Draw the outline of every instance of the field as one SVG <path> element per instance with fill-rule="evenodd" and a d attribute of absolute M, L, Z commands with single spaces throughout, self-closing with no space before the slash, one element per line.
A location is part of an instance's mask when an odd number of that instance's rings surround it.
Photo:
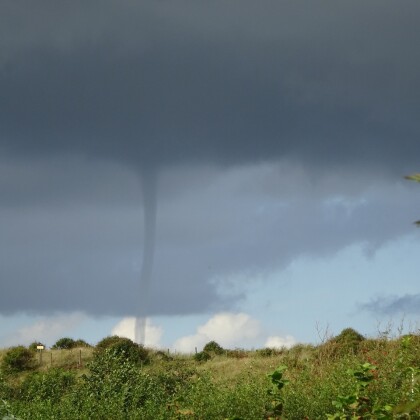
<path fill-rule="evenodd" d="M 25 365 L 11 370 L 11 349 L 1 349 L 0 398 L 0 419 L 245 419 L 359 419 L 420 418 L 420 335 L 414 334 L 394 338 L 384 337 L 366 339 L 353 330 L 349 329 L 317 346 L 297 345 L 287 350 L 262 349 L 253 351 L 223 349 L 214 342 L 209 343 L 203 352 L 193 355 L 175 355 L 139 347 L 125 338 L 109 340 L 102 346 L 43 351 L 41 365 L 39 352 L 32 352 Z"/>

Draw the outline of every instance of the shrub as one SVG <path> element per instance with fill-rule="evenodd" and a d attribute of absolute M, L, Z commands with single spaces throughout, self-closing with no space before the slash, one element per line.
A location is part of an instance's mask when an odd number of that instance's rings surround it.
<path fill-rule="evenodd" d="M 160 350 L 159 350 L 153 353 L 153 355 L 154 359 L 166 361 L 171 361 L 174 359 L 170 355 Z"/>
<path fill-rule="evenodd" d="M 361 344 L 366 341 L 365 337 L 352 328 L 346 328 L 338 335 L 329 339 L 329 340 L 324 343 L 319 345 L 316 350 L 315 355 L 318 360 L 324 359 L 335 360 L 343 356 L 356 355 L 360 351 L 364 352 L 364 346 Z"/>
<path fill-rule="evenodd" d="M 32 369 L 34 366 L 33 352 L 23 346 L 17 346 L 9 349 L 4 356 L 1 364 L 1 368 L 4 373 L 9 374 L 17 373 L 23 371 Z"/>
<path fill-rule="evenodd" d="M 80 385 L 76 386 L 70 395 L 71 405 L 75 413 L 72 417 L 68 416 L 64 418 L 125 419 L 151 419 L 178 418 L 169 414 L 175 394 L 187 386 L 190 375 L 186 378 L 180 370 L 171 370 L 159 371 L 152 374 L 145 370 L 140 370 L 137 365 L 126 358 L 124 354 L 118 354 L 112 346 L 98 352 L 92 362 L 89 363 L 89 374 L 81 377 Z"/>
<path fill-rule="evenodd" d="M 13 389 L 11 385 L 8 382 L 5 377 L 4 378 L 0 372 L 0 402 L 2 398 L 3 399 L 7 399 L 13 396 Z M 0 406 L 0 418 L 3 419 L 1 416 L 1 403 Z"/>
<path fill-rule="evenodd" d="M 256 352 L 257 355 L 263 357 L 268 357 L 280 355 L 284 353 L 284 351 L 283 349 L 271 348 L 267 347 L 262 349 L 257 349 Z"/>
<path fill-rule="evenodd" d="M 109 336 L 104 338 L 97 343 L 95 347 L 95 353 L 99 353 L 109 348 L 116 343 L 117 343 L 123 338 L 116 335 L 112 335 L 114 336 Z"/>
<path fill-rule="evenodd" d="M 206 351 L 202 350 L 204 351 L 199 352 L 194 355 L 194 360 L 198 362 L 203 362 L 207 361 L 211 359 L 211 355 Z"/>
<path fill-rule="evenodd" d="M 149 358 L 149 351 L 141 345 L 135 343 L 128 338 L 121 337 L 115 336 L 111 336 L 105 338 L 99 342 L 96 346 L 95 351 L 95 357 L 101 354 L 107 349 L 112 350 L 112 353 L 116 355 L 122 355 L 129 360 L 134 363 L 138 364 L 144 362 L 148 362 Z"/>
<path fill-rule="evenodd" d="M 203 351 L 205 352 L 212 353 L 216 355 L 220 355 L 224 353 L 225 350 L 216 342 L 214 341 L 210 341 L 204 346 Z"/>
<path fill-rule="evenodd" d="M 337 336 L 333 338 L 333 341 L 346 350 L 351 350 L 355 353 L 357 351 L 360 343 L 365 340 L 365 337 L 352 328 L 346 328 Z"/>
<path fill-rule="evenodd" d="M 76 347 L 76 342 L 74 339 L 66 337 L 65 337 L 58 340 L 57 341 L 52 347 L 52 349 L 71 349 L 75 347 Z"/>
<path fill-rule="evenodd" d="M 81 347 L 90 348 L 93 346 L 91 345 L 84 340 L 82 339 L 77 339 L 75 342 L 75 346 L 73 347 Z"/>
<path fill-rule="evenodd" d="M 35 372 L 26 377 L 20 387 L 20 398 L 26 401 L 41 400 L 48 400 L 57 403 L 72 387 L 76 382 L 76 378 L 74 373 L 60 369 L 52 369 L 44 373 Z"/>

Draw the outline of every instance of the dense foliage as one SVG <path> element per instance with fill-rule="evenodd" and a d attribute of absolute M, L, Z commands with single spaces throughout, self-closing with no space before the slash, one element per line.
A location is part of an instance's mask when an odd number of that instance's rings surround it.
<path fill-rule="evenodd" d="M 352 328 L 345 328 L 340 334 L 335 337 L 331 338 L 328 343 L 331 348 L 335 348 L 335 351 L 342 354 L 353 353 L 357 353 L 360 345 L 365 339 L 365 337 Z"/>
<path fill-rule="evenodd" d="M 9 349 L 5 354 L 2 359 L 1 364 L 1 369 L 3 373 L 8 374 L 12 374 L 32 369 L 34 367 L 33 352 L 23 346 L 17 346 Z"/>
<path fill-rule="evenodd" d="M 233 419 L 329 419 L 333 420 L 366 419 L 420 418 L 420 335 L 408 335 L 393 339 L 386 338 L 366 339 L 353 330 L 345 330 L 338 336 L 318 346 L 298 345 L 290 349 L 250 351 L 240 350 L 226 350 L 220 355 L 206 351 L 207 361 L 196 361 L 194 356 L 168 355 L 162 352 L 148 351 L 149 364 L 140 364 L 125 351 L 132 346 L 128 341 L 106 340 L 107 345 L 94 350 L 86 349 L 83 366 L 68 363 L 68 357 L 78 357 L 79 352 L 63 351 L 63 368 L 48 366 L 48 359 L 33 371 L 0 375 L 0 418 L 41 419 Z M 60 350 L 55 350 L 54 355 L 57 365 L 60 361 Z M 3 362 L 9 352 L 3 352 Z"/>
<path fill-rule="evenodd" d="M 204 346 L 203 351 L 211 354 L 212 353 L 216 355 L 220 355 L 223 354 L 224 350 L 218 343 L 214 341 L 210 341 Z"/>
<path fill-rule="evenodd" d="M 73 339 L 68 337 L 64 337 L 60 339 L 51 347 L 54 349 L 71 349 L 76 347 L 76 341 Z"/>
<path fill-rule="evenodd" d="M 149 351 L 143 346 L 133 342 L 131 339 L 117 336 L 110 336 L 101 340 L 96 346 L 94 352 L 95 356 L 101 356 L 106 350 L 110 350 L 119 357 L 121 355 L 131 362 L 135 364 L 142 364 L 148 362 Z"/>
<path fill-rule="evenodd" d="M 84 347 L 90 347 L 92 346 L 85 341 L 86 340 L 79 339 L 75 340 L 71 338 L 67 337 L 63 337 L 58 340 L 57 341 L 52 347 L 52 349 L 70 349 Z"/>

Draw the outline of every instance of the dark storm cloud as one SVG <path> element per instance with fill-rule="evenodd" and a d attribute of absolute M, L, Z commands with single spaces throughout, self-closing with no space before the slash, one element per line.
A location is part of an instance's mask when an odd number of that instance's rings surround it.
<path fill-rule="evenodd" d="M 2 287 L 0 302 L 1 312 L 83 310 L 96 314 L 132 314 L 138 298 L 132 292 L 140 279 L 143 229 L 141 215 L 144 206 L 138 174 L 147 167 L 159 166 L 157 247 L 150 310 L 154 313 L 188 313 L 208 310 L 235 302 L 242 296 L 222 297 L 216 292 L 215 280 L 243 271 L 282 268 L 297 256 L 307 254 L 326 255 L 351 243 L 368 242 L 373 248 L 409 231 L 409 221 L 417 219 L 416 200 L 407 187 L 382 188 L 386 172 L 394 179 L 418 169 L 420 99 L 419 2 L 411 1 L 300 2 L 234 1 L 57 2 L 53 1 L 21 2 L 6 0 L 0 4 L 0 272 Z M 255 166 L 260 161 L 271 161 L 278 170 Z M 368 187 L 380 184 L 379 193 L 373 194 Z"/>
<path fill-rule="evenodd" d="M 361 305 L 361 309 L 367 310 L 376 314 L 383 315 L 391 316 L 400 314 L 411 315 L 420 315 L 420 294 L 407 294 L 403 296 L 392 296 L 383 298 L 379 298 L 375 299 L 368 303 Z"/>
<path fill-rule="evenodd" d="M 420 196 L 413 193 L 413 185 L 402 180 L 389 187 L 387 180 L 377 183 L 373 189 L 366 183 L 366 175 L 349 171 L 338 177 L 334 173 L 315 180 L 307 172 L 288 164 L 273 163 L 220 170 L 216 167 L 188 167 L 166 170 L 161 172 L 155 262 L 149 309 L 151 314 L 184 314 L 230 308 L 242 300 L 241 292 L 225 296 L 223 286 L 231 277 L 248 278 L 284 268 L 296 258 L 303 256 L 327 257 L 350 244 L 365 244 L 371 254 L 379 247 L 395 238 L 413 231 L 411 221 L 418 213 Z M 144 228 L 141 217 L 143 203 L 134 172 L 117 171 L 118 166 L 109 167 L 79 162 L 77 182 L 85 182 L 80 198 L 70 193 L 71 199 L 56 196 L 56 201 L 28 203 L 0 208 L 0 271 L 2 288 L 8 292 L 0 294 L 1 313 L 11 313 L 22 310 L 47 313 L 60 310 L 82 310 L 94 314 L 132 315 L 139 297 L 135 293 L 140 274 Z M 108 196 L 98 180 L 104 177 L 109 183 Z"/>
<path fill-rule="evenodd" d="M 174 163 L 195 159 L 226 162 L 271 159 L 284 154 L 319 162 L 357 161 L 359 165 L 382 162 L 399 168 L 419 152 L 418 98 L 420 61 L 418 20 L 420 7 L 416 2 L 402 2 L 396 7 L 394 2 L 383 1 L 338 3 L 334 2 L 230 2 L 132 2 L 122 5 L 117 2 L 73 2 L 63 5 L 48 1 L 22 3 L 2 2 L 1 19 L 0 135 L 3 152 L 20 154 L 77 152 L 139 162 Z"/>

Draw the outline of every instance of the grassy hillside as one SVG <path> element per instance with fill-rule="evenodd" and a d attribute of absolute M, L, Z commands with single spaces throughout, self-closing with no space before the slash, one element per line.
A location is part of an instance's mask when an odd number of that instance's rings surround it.
<path fill-rule="evenodd" d="M 365 339 L 350 329 L 318 346 L 298 345 L 288 350 L 263 349 L 252 351 L 222 349 L 216 352 L 199 353 L 191 356 L 173 355 L 163 352 L 142 349 L 138 353 L 134 344 L 114 342 L 102 348 L 74 348 L 70 350 L 44 350 L 40 365 L 39 354 L 33 353 L 29 366 L 17 372 L 8 372 L 3 363 L 9 350 L 3 349 L 0 354 L 2 370 L 0 378 L 0 418 L 45 419 L 243 419 L 285 418 L 289 419 L 420 418 L 420 335 L 413 335 L 390 339 L 385 338 Z"/>

